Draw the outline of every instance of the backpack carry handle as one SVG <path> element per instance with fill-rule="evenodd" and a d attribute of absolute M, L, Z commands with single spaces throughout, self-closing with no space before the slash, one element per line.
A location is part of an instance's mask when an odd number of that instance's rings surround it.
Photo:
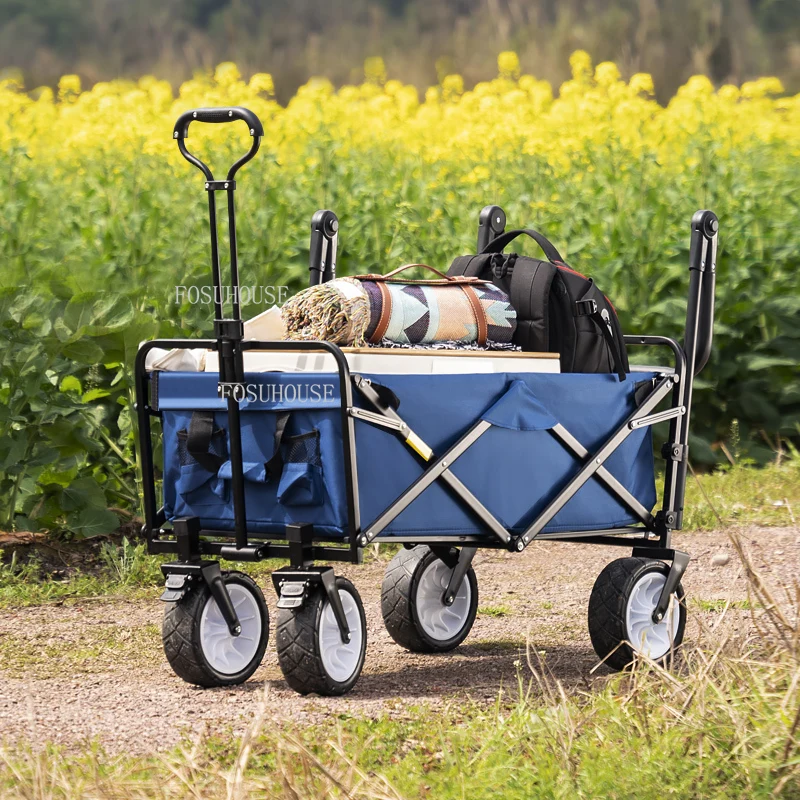
<path fill-rule="evenodd" d="M 179 149 L 184 158 L 201 170 L 209 182 L 214 182 L 214 177 L 209 167 L 198 158 L 189 152 L 185 145 L 185 140 L 188 136 L 189 125 L 193 122 L 214 123 L 218 124 L 232 122 L 240 120 L 246 122 L 253 140 L 250 150 L 228 170 L 226 181 L 232 181 L 238 169 L 253 158 L 259 149 L 260 141 L 264 134 L 263 126 L 256 114 L 248 109 L 241 107 L 226 107 L 222 108 L 202 108 L 185 111 L 176 121 L 173 132 L 173 139 L 177 140 Z"/>
<path fill-rule="evenodd" d="M 501 253 L 508 244 L 519 236 L 525 234 L 534 240 L 540 247 L 549 261 L 552 263 L 560 262 L 565 263 L 555 246 L 544 236 L 540 233 L 532 229 L 520 229 L 506 232 L 491 241 L 481 252 L 484 253 Z"/>

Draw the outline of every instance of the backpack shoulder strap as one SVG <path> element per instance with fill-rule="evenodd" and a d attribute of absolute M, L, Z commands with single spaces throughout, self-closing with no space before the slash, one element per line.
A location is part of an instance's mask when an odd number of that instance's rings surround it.
<path fill-rule="evenodd" d="M 525 321 L 519 331 L 519 344 L 527 351 L 550 352 L 553 348 L 550 339 L 550 294 L 553 281 L 557 273 L 557 267 L 550 262 L 519 256 L 514 264 L 511 276 L 509 296 L 511 305 L 517 311 L 518 327 L 520 319 Z"/>

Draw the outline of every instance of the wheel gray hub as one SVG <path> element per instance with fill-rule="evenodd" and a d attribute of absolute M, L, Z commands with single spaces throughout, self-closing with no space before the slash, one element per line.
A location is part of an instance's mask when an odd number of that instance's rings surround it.
<path fill-rule="evenodd" d="M 443 603 L 443 595 L 448 586 L 453 570 L 437 558 L 427 566 L 418 581 L 415 602 L 418 620 L 425 633 L 432 639 L 439 641 L 447 641 L 458 635 L 468 620 L 471 603 L 471 589 L 469 579 L 465 576 L 452 604 L 448 606 Z"/>
<path fill-rule="evenodd" d="M 628 598 L 626 613 L 626 628 L 629 642 L 635 651 L 653 660 L 662 659 L 670 650 L 678 633 L 680 611 L 676 595 L 671 596 L 669 606 L 662 621 L 658 624 L 654 623 L 652 616 L 667 578 L 662 572 L 649 572 L 640 578 L 633 587 Z"/>
<path fill-rule="evenodd" d="M 237 583 L 230 583 L 226 586 L 241 625 L 241 632 L 239 636 L 233 636 L 230 632 L 215 599 L 211 596 L 206 603 L 201 616 L 200 625 L 200 642 L 205 659 L 214 670 L 223 675 L 234 675 L 244 670 L 251 662 L 258 650 L 262 634 L 262 620 L 257 600 L 250 591 Z"/>

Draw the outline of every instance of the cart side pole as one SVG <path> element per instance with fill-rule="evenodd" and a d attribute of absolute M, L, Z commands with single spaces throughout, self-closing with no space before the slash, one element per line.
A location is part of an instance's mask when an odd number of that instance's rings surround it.
<path fill-rule="evenodd" d="M 713 337 L 714 305 L 718 219 L 714 213 L 706 210 L 696 212 L 692 219 L 689 267 L 690 281 L 683 349 L 685 354 L 685 368 L 675 389 L 673 405 L 685 408 L 685 412 L 671 421 L 669 441 L 665 444 L 662 453 L 666 459 L 666 466 L 663 505 L 659 517 L 662 546 L 669 547 L 669 535 L 672 530 L 682 528 L 686 476 L 688 467 L 688 438 L 694 377 L 703 369 L 709 359 Z"/>

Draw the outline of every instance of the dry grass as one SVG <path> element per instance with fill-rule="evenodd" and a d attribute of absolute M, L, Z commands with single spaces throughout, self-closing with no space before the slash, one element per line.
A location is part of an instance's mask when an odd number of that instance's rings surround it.
<path fill-rule="evenodd" d="M 735 528 L 729 534 L 748 578 L 753 636 L 737 637 L 730 621 L 731 604 L 725 604 L 681 652 L 672 671 L 642 660 L 628 673 L 596 681 L 585 691 L 569 694 L 530 644 L 520 643 L 518 689 L 510 700 L 505 693 L 491 709 L 459 699 L 434 716 L 426 706 L 402 715 L 385 715 L 375 720 L 333 719 L 326 724 L 303 728 L 290 725 L 276 731 L 266 724 L 271 699 L 267 689 L 247 732 L 235 739 L 202 735 L 166 756 L 153 755 L 143 759 L 108 755 L 93 745 L 78 754 L 42 745 L 0 749 L 0 797 L 33 800 L 76 800 L 80 798 L 256 798 L 381 800 L 418 797 L 483 798 L 662 797 L 667 789 L 670 797 L 800 798 L 800 587 L 774 588 L 751 563 Z"/>

